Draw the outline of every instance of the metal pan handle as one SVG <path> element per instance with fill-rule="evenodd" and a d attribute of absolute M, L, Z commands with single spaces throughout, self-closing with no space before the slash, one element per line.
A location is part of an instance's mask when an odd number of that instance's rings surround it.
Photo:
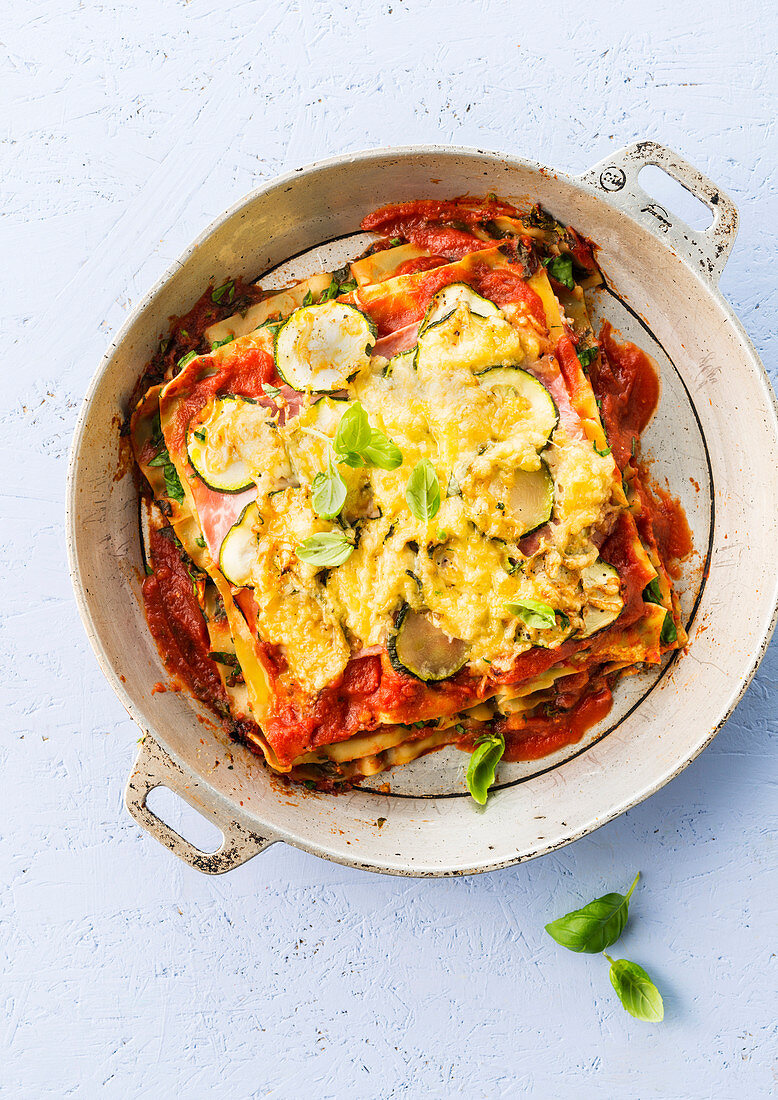
<path fill-rule="evenodd" d="M 606 197 L 611 204 L 623 209 L 665 241 L 678 254 L 697 266 L 706 280 L 716 285 L 735 241 L 738 225 L 737 209 L 729 196 L 704 175 L 670 149 L 652 141 L 642 141 L 618 151 L 589 170 L 580 178 Z M 638 184 L 638 174 L 647 165 L 657 165 L 713 211 L 713 222 L 706 231 L 694 230 L 651 198 Z"/>
<path fill-rule="evenodd" d="M 198 781 L 183 771 L 147 733 L 141 744 L 139 752 L 125 791 L 125 803 L 131 816 L 158 841 L 190 866 L 207 874 L 222 874 L 244 863 L 274 843 L 277 838 L 273 836 L 262 836 L 237 821 L 218 817 L 213 811 L 207 812 L 201 800 L 197 797 Z M 168 787 L 191 806 L 214 823 L 223 834 L 223 843 L 214 853 L 206 853 L 201 851 L 154 814 L 147 804 L 148 794 L 158 786 Z"/>

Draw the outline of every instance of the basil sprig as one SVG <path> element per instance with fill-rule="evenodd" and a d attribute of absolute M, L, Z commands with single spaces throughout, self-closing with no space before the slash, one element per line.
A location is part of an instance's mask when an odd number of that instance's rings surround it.
<path fill-rule="evenodd" d="M 626 895 L 609 893 L 578 910 L 573 911 L 545 926 L 547 931 L 556 942 L 572 951 L 603 954 L 610 964 L 610 980 L 625 1010 L 635 1018 L 650 1022 L 661 1022 L 664 1017 L 664 1009 L 661 995 L 644 969 L 637 964 L 625 959 L 614 960 L 604 951 L 619 939 L 627 922 L 630 898 L 640 877 L 638 872 Z"/>
<path fill-rule="evenodd" d="M 486 803 L 489 789 L 494 782 L 496 767 L 505 752 L 505 739 L 500 733 L 490 733 L 479 738 L 476 742 L 476 746 L 472 754 L 466 775 L 466 785 L 472 797 L 482 806 Z"/>
<path fill-rule="evenodd" d="M 309 564 L 322 567 L 335 567 L 344 563 L 351 555 L 354 549 L 354 544 L 343 531 L 333 531 L 317 534 L 309 537 L 297 548 L 296 552 L 299 559 Z"/>
<path fill-rule="evenodd" d="M 429 522 L 439 511 L 441 503 L 441 494 L 440 485 L 434 468 L 428 459 L 423 458 L 415 466 L 408 480 L 405 492 L 406 500 L 413 515 L 422 522 Z"/>
<path fill-rule="evenodd" d="M 357 401 L 349 405 L 341 418 L 334 441 L 334 447 L 338 461 L 351 467 L 372 466 L 387 470 L 397 469 L 402 463 L 402 453 L 395 443 L 378 429 L 371 427 L 367 414 L 360 402 Z"/>
<path fill-rule="evenodd" d="M 312 488 L 312 506 L 317 515 L 324 518 L 333 518 L 339 514 L 345 504 L 347 493 L 347 487 L 342 477 L 334 466 L 331 456 L 328 461 L 328 468 L 326 472 L 320 472 L 315 475 Z"/>
<path fill-rule="evenodd" d="M 640 877 L 639 871 L 625 896 L 616 892 L 609 893 L 589 903 L 581 909 L 574 910 L 545 926 L 545 930 L 560 945 L 574 952 L 600 953 L 617 941 L 627 922 L 630 898 Z"/>
<path fill-rule="evenodd" d="M 556 619 L 555 610 L 549 605 L 543 602 L 528 598 L 523 600 L 513 601 L 506 601 L 505 606 L 510 613 L 521 618 L 527 626 L 536 629 L 546 629 L 554 626 Z"/>
<path fill-rule="evenodd" d="M 614 960 L 606 954 L 605 956 L 611 964 L 609 975 L 612 984 L 625 1010 L 636 1019 L 651 1022 L 661 1022 L 664 1017 L 664 1007 L 661 995 L 645 970 L 637 964 L 626 959 Z"/>
<path fill-rule="evenodd" d="M 176 469 L 173 463 L 163 437 L 158 419 L 153 429 L 152 442 L 160 448 L 154 458 L 148 462 L 149 467 L 160 467 L 164 476 L 166 496 L 180 504 L 184 502 L 184 492 Z"/>

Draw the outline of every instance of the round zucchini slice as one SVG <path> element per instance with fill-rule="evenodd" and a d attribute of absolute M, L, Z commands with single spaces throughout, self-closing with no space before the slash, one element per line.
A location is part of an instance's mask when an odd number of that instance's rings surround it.
<path fill-rule="evenodd" d="M 477 376 L 481 385 L 497 392 L 511 390 L 519 393 L 528 402 L 534 422 L 543 433 L 547 443 L 558 423 L 559 416 L 557 406 L 547 389 L 530 373 L 520 368 L 512 367 L 493 367 Z"/>
<path fill-rule="evenodd" d="M 365 314 L 353 306 L 333 300 L 319 304 L 298 308 L 279 329 L 275 338 L 275 361 L 277 371 L 291 387 L 299 391 L 325 392 L 344 387 L 349 378 L 366 366 L 377 335 L 376 328 Z"/>
<path fill-rule="evenodd" d="M 451 677 L 463 667 L 467 660 L 469 649 L 466 643 L 458 639 L 453 639 L 433 624 L 428 614 L 422 611 L 413 611 L 406 603 L 395 618 L 395 630 L 388 640 L 387 647 L 391 664 L 396 671 L 406 673 L 425 682 L 437 682 Z"/>
<path fill-rule="evenodd" d="M 611 625 L 619 616 L 623 608 L 623 602 L 620 598 L 618 609 L 614 610 L 602 609 L 589 606 L 583 610 L 584 629 L 579 634 L 583 637 L 588 637 Z M 586 593 L 604 587 L 615 578 L 619 582 L 619 575 L 616 569 L 608 563 L 599 560 L 582 570 L 581 576 Z"/>
<path fill-rule="evenodd" d="M 237 404 L 254 404 L 239 397 L 229 395 L 215 398 L 210 414 L 207 419 L 195 425 L 190 425 L 187 434 L 187 449 L 189 461 L 202 481 L 210 488 L 218 492 L 233 493 L 244 491 L 253 484 L 248 468 L 242 459 L 236 457 L 223 469 L 210 445 L 210 440 L 218 438 Z"/>
<path fill-rule="evenodd" d="M 493 303 L 475 292 L 468 284 L 460 282 L 451 284 L 442 289 L 432 298 L 419 329 L 420 336 L 429 327 L 450 315 L 459 306 L 465 303 L 472 314 L 482 317 L 487 317 L 499 313 L 498 307 Z"/>
<path fill-rule="evenodd" d="M 260 519 L 257 502 L 253 500 L 245 507 L 236 523 L 229 530 L 222 543 L 219 554 L 219 568 L 229 583 L 237 587 L 253 587 L 252 567 L 256 559 L 257 543 L 255 528 Z"/>
<path fill-rule="evenodd" d="M 550 520 L 554 504 L 554 481 L 546 463 L 541 461 L 541 467 L 535 471 L 517 471 L 507 495 L 507 506 L 511 513 L 520 522 L 520 531 L 519 538 L 523 538 Z"/>

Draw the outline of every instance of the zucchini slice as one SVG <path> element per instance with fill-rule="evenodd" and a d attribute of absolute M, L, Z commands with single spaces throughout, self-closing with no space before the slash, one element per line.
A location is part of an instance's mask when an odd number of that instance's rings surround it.
<path fill-rule="evenodd" d="M 433 296 L 419 328 L 420 335 L 429 327 L 450 315 L 459 306 L 465 303 L 472 314 L 482 317 L 487 317 L 499 313 L 498 307 L 492 302 L 478 294 L 466 283 L 461 282 L 451 284 L 443 288 Z"/>
<path fill-rule="evenodd" d="M 412 348 L 397 354 L 387 361 L 382 373 L 382 377 L 388 378 L 393 376 L 397 368 L 405 367 L 406 371 L 415 369 L 418 348 L 415 346 Z"/>
<path fill-rule="evenodd" d="M 368 365 L 370 352 L 376 340 L 377 330 L 365 314 L 353 306 L 332 300 L 324 303 L 298 308 L 279 329 L 275 338 L 275 361 L 277 371 L 291 387 L 299 391 L 325 392 L 343 387 L 349 378 Z"/>
<path fill-rule="evenodd" d="M 516 391 L 528 402 L 533 420 L 542 433 L 547 443 L 557 425 L 559 417 L 557 406 L 547 389 L 530 373 L 520 368 L 512 367 L 492 367 L 478 376 L 481 385 L 497 392 L 510 389 Z"/>
<path fill-rule="evenodd" d="M 219 554 L 219 568 L 229 583 L 237 587 L 253 587 L 252 567 L 256 558 L 257 540 L 254 528 L 261 519 L 256 501 L 252 501 L 244 509 L 236 523 L 229 530 L 222 543 Z"/>
<path fill-rule="evenodd" d="M 469 646 L 459 639 L 453 639 L 432 623 L 427 613 L 410 609 L 406 603 L 396 615 L 394 633 L 388 638 L 387 647 L 390 660 L 395 671 L 407 673 L 424 682 L 442 681 L 452 676 L 462 668 L 468 658 Z"/>
<path fill-rule="evenodd" d="M 210 438 L 217 438 L 222 434 L 220 430 L 233 412 L 236 404 L 253 404 L 239 397 L 229 395 L 215 398 L 211 412 L 206 420 L 189 427 L 187 434 L 187 449 L 189 461 L 202 481 L 210 488 L 216 491 L 228 493 L 236 493 L 244 491 L 253 484 L 248 468 L 242 459 L 236 458 L 225 468 L 220 468 L 214 460 L 216 456 L 211 451 L 209 444 Z"/>
<path fill-rule="evenodd" d="M 619 582 L 619 574 L 613 566 L 603 561 L 599 560 L 582 570 L 581 576 L 585 591 L 589 594 L 593 590 L 602 589 L 607 585 L 611 588 L 613 577 Z M 588 637 L 610 625 L 619 617 L 623 608 L 623 601 L 619 597 L 619 607 L 615 610 L 604 609 L 588 606 L 583 611 L 584 628 L 579 634 L 583 637 Z"/>
<path fill-rule="evenodd" d="M 512 515 L 521 523 L 519 538 L 523 538 L 550 520 L 554 504 L 554 481 L 546 463 L 542 461 L 540 468 L 535 471 L 517 471 L 507 495 L 507 505 Z"/>

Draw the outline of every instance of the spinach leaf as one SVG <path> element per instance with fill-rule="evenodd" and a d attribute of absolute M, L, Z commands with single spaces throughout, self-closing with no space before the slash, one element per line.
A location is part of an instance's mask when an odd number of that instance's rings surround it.
<path fill-rule="evenodd" d="M 661 1022 L 664 1017 L 664 1007 L 661 995 L 644 969 L 635 963 L 624 959 L 614 960 L 606 954 L 605 956 L 611 964 L 610 971 L 610 980 L 623 1006 L 630 1015 L 637 1019 L 649 1022 Z"/>
<path fill-rule="evenodd" d="M 546 931 L 560 945 L 574 952 L 600 953 L 613 944 L 620 936 L 627 922 L 630 898 L 639 879 L 639 872 L 625 896 L 616 892 L 607 894 L 589 903 L 580 909 L 574 910 L 545 926 Z"/>
<path fill-rule="evenodd" d="M 567 288 L 572 290 L 574 287 L 572 258 L 568 255 L 562 255 L 552 258 L 547 265 L 547 269 L 550 275 L 558 282 Z"/>
<path fill-rule="evenodd" d="M 298 547 L 296 552 L 299 559 L 309 564 L 324 567 L 333 567 L 343 564 L 350 556 L 354 549 L 354 545 L 341 530 L 317 534 L 309 537 Z"/>
<path fill-rule="evenodd" d="M 530 599 L 515 601 L 506 601 L 505 606 L 510 613 L 522 618 L 527 626 L 536 629 L 543 629 L 553 627 L 556 621 L 555 610 L 549 605 L 541 601 Z"/>
<path fill-rule="evenodd" d="M 504 736 L 497 733 L 490 733 L 478 739 L 469 764 L 466 775 L 466 785 L 472 797 L 482 806 L 486 803 L 489 789 L 494 782 L 496 766 L 504 754 L 505 748 Z"/>
<path fill-rule="evenodd" d="M 578 349 L 576 353 L 582 367 L 587 367 L 593 362 L 597 355 L 599 349 L 595 346 L 579 349 Z"/>
<path fill-rule="evenodd" d="M 441 502 L 441 493 L 437 475 L 434 468 L 428 459 L 424 458 L 420 460 L 414 468 L 408 480 L 405 492 L 406 500 L 413 515 L 422 522 L 428 522 L 438 513 Z"/>

